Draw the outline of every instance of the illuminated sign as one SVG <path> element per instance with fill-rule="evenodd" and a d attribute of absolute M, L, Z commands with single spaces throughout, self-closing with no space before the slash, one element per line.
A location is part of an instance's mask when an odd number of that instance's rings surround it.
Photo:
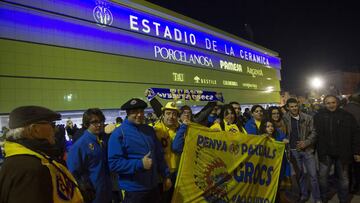
<path fill-rule="evenodd" d="M 260 69 L 253 68 L 247 67 L 247 73 L 251 75 L 253 76 L 251 77 L 262 76 L 263 76 L 263 71 Z"/>
<path fill-rule="evenodd" d="M 178 82 L 184 82 L 184 74 L 182 73 L 178 73 L 174 72 L 172 73 L 173 77 L 173 81 Z"/>
<path fill-rule="evenodd" d="M 200 78 L 200 77 L 196 75 L 194 78 L 194 83 L 199 84 L 206 84 L 215 85 L 217 84 L 217 80 L 215 79 L 204 78 Z"/>
<path fill-rule="evenodd" d="M 233 71 L 238 72 L 243 72 L 242 69 L 242 65 L 238 63 L 236 63 L 220 60 L 220 67 L 221 69 Z"/>
<path fill-rule="evenodd" d="M 236 81 L 223 80 L 223 85 L 228 86 L 238 86 L 238 82 Z"/>
<path fill-rule="evenodd" d="M 64 18 L 63 16 L 53 15 L 16 6 L 5 4 L 0 7 L 0 37 L 3 38 L 13 39 L 73 48 L 128 56 L 188 65 L 196 67 L 208 68 L 214 70 L 221 70 L 239 73 L 255 77 L 263 77 L 269 68 L 256 64 L 225 55 L 170 42 L 165 40 L 118 29 L 109 26 L 101 28 L 96 24 L 86 22 L 71 18 Z"/>
<path fill-rule="evenodd" d="M 258 85 L 257 84 L 249 83 L 242 83 L 242 86 L 245 87 L 249 88 L 250 89 L 258 89 Z"/>
<path fill-rule="evenodd" d="M 87 22 L 94 22 L 107 28 L 110 26 L 117 30 L 126 30 L 168 41 L 175 42 L 186 46 L 190 46 L 194 47 L 224 56 L 229 57 L 228 61 L 236 63 L 236 59 L 240 59 L 266 66 L 280 69 L 280 58 L 269 55 L 256 48 L 251 48 L 242 42 L 228 37 L 219 37 L 215 34 L 211 34 L 194 28 L 190 26 L 186 26 L 145 12 L 126 7 L 116 3 L 104 1 L 84 0 L 74 0 L 70 1 L 62 0 L 51 1 L 45 0 L 40 0 L 35 2 L 23 0 L 12 0 L 12 2 L 36 8 L 53 13 L 57 13 L 67 17 L 71 16 L 78 20 L 81 19 Z M 210 60 L 205 63 L 210 65 Z M 187 62 L 193 62 L 188 58 Z"/>
<path fill-rule="evenodd" d="M 184 100 L 205 101 L 219 101 L 224 102 L 224 100 L 223 96 L 221 92 L 217 92 L 200 90 L 179 89 L 156 88 L 149 88 L 146 93 L 146 97 L 150 100 L 156 96 L 163 99 L 172 100 L 179 100 L 177 99 Z"/>
<path fill-rule="evenodd" d="M 155 58 L 160 58 L 164 60 L 180 62 L 189 64 L 194 65 L 199 65 L 209 67 L 214 67 L 212 60 L 209 56 L 202 55 L 198 54 L 189 54 L 185 51 L 184 51 L 177 49 L 173 49 L 165 47 L 154 46 L 154 50 Z"/>
<path fill-rule="evenodd" d="M 93 16 L 96 22 L 101 26 L 108 26 L 112 25 L 113 20 L 113 16 L 110 10 L 105 3 L 99 2 L 97 3 L 100 4 L 96 6 L 93 10 Z"/>

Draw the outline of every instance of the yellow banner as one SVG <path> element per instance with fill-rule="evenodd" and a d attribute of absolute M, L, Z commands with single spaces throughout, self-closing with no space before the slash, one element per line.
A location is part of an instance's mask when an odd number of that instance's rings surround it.
<path fill-rule="evenodd" d="M 214 132 L 207 128 L 196 125 L 189 125 L 185 140 L 185 144 L 179 169 L 172 201 L 173 203 L 188 202 L 214 202 L 218 203 L 227 202 L 241 203 L 266 202 L 274 202 L 276 195 L 279 176 L 285 145 L 265 136 L 248 135 L 239 133 L 223 132 Z"/>

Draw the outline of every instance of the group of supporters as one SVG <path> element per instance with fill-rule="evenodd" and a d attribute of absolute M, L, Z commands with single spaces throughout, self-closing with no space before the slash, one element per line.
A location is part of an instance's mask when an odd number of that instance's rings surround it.
<path fill-rule="evenodd" d="M 285 110 L 278 107 L 271 107 L 265 110 L 261 105 L 254 105 L 249 112 L 241 113 L 240 104 L 236 102 L 220 105 L 215 102 L 209 102 L 195 115 L 189 106 L 177 107 L 175 102 L 169 102 L 164 106 L 155 98 L 151 99 L 150 104 L 158 118 L 155 122 L 146 123 L 144 112 L 148 105 L 145 101 L 136 98 L 131 99 L 121 106 L 121 110 L 126 111 L 126 119 L 121 123 L 104 131 L 105 116 L 99 108 L 90 108 L 83 113 L 83 128 L 76 133 L 80 135 L 69 149 L 65 156 L 56 143 L 54 121 L 61 119 L 59 114 L 47 108 L 36 106 L 25 106 L 14 109 L 9 116 L 10 131 L 6 133 L 5 152 L 5 160 L 0 171 L 0 203 L 25 202 L 94 202 L 98 203 L 115 202 L 135 203 L 139 202 L 171 202 L 187 128 L 190 123 L 196 123 L 217 131 L 225 131 L 264 136 L 286 143 L 286 150 L 281 167 L 280 182 L 286 184 L 293 168 L 301 189 L 299 201 L 304 202 L 310 198 L 309 188 L 314 202 L 328 202 L 328 177 L 333 164 L 339 181 L 338 194 L 340 202 L 349 202 L 349 176 L 350 166 L 355 168 L 355 174 L 359 175 L 360 149 L 360 136 L 359 121 L 351 114 L 339 107 L 339 101 L 335 96 L 329 95 L 324 98 L 324 107 L 312 117 L 300 111 L 298 101 L 292 98 L 287 101 Z M 310 187 L 308 187 L 305 174 L 305 169 L 310 178 Z M 122 192 L 116 192 L 118 187 Z M 359 184 L 358 178 L 355 184 Z M 281 191 L 279 188 L 278 197 Z"/>

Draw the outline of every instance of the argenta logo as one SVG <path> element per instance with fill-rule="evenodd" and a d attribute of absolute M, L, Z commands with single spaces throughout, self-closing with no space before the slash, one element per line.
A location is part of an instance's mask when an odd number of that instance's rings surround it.
<path fill-rule="evenodd" d="M 93 9 L 93 16 L 98 25 L 104 27 L 111 25 L 113 21 L 113 16 L 110 10 L 107 6 L 106 3 L 99 1 L 96 2 L 97 6 Z"/>

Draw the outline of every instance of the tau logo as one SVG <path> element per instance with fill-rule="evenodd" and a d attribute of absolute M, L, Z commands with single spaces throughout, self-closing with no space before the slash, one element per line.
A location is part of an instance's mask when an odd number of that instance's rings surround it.
<path fill-rule="evenodd" d="M 106 8 L 106 4 L 101 2 L 100 3 L 96 3 L 98 4 L 93 10 L 93 16 L 95 20 L 98 24 L 100 26 L 105 27 L 111 25 L 113 21 L 113 16 L 111 12 L 107 6 Z"/>

